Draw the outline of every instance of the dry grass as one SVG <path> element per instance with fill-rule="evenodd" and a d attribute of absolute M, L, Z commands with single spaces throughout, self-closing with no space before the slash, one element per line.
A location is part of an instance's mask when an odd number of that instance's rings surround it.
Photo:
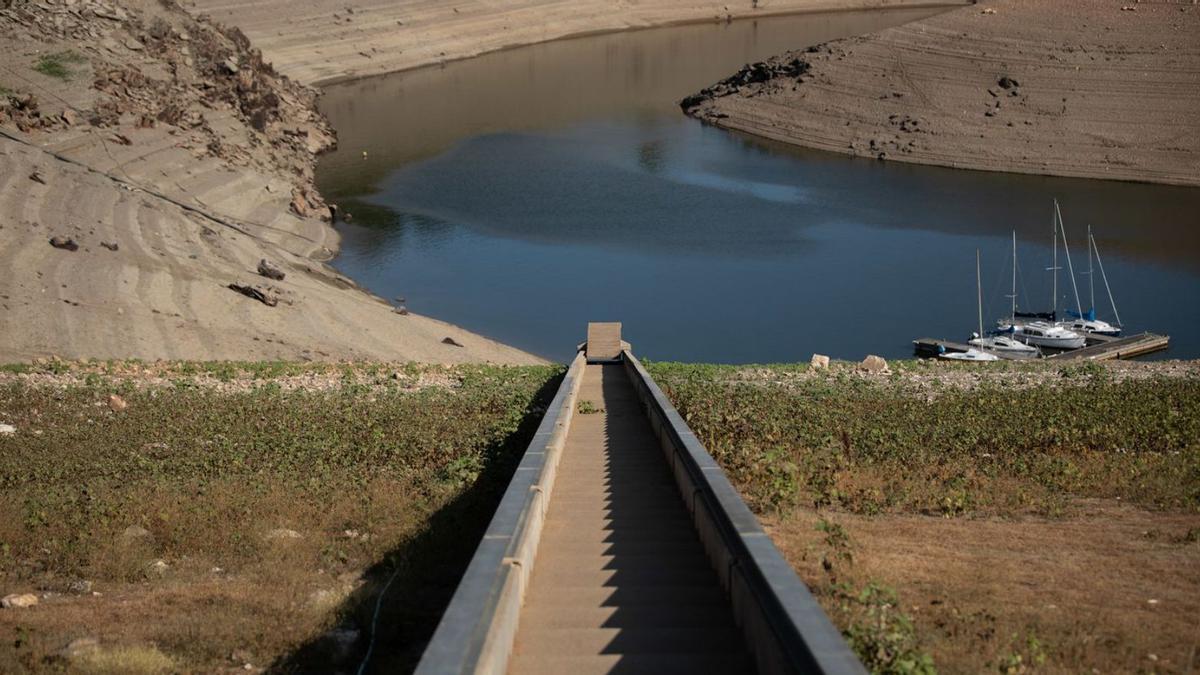
<path fill-rule="evenodd" d="M 172 672 L 176 669 L 174 661 L 153 647 L 133 645 L 126 645 L 88 652 L 77 659 L 75 666 L 80 672 L 90 675 L 151 675 Z"/>
<path fill-rule="evenodd" d="M 922 644 L 942 673 L 1005 672 L 1019 663 L 1042 672 L 1193 672 L 1200 662 L 1197 650 L 1200 639 L 1200 544 L 1196 540 L 1200 515 L 1152 512 L 1108 500 L 1079 503 L 1070 519 L 950 519 L 919 516 L 864 516 L 800 510 L 767 520 L 772 539 L 832 613 L 838 610 L 828 591 L 831 582 L 846 582 L 856 587 L 873 580 L 899 589 L 899 610 L 911 616 Z M 838 523 L 848 535 L 852 563 L 832 553 L 817 525 L 824 518 Z M 827 572 L 821 560 L 830 560 L 833 568 Z"/>

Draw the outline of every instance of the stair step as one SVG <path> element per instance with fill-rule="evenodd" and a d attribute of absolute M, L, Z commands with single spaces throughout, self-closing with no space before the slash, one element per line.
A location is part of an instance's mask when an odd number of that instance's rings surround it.
<path fill-rule="evenodd" d="M 590 606 L 586 607 L 547 603 L 523 609 L 520 619 L 522 630 L 552 627 L 557 628 L 624 628 L 628 629 L 654 627 L 667 628 L 723 627 L 727 628 L 734 625 L 727 605 L 723 600 L 701 604 L 681 605 Z"/>
<path fill-rule="evenodd" d="M 673 606 L 687 606 L 721 604 L 728 607 L 728 600 L 719 584 L 714 583 L 706 586 L 696 587 L 662 586 L 620 588 L 616 587 L 592 586 L 555 588 L 533 585 L 527 593 L 523 611 L 543 604 L 548 606 L 563 605 L 580 608 L 597 607 L 633 607 L 654 605 Z"/>
<path fill-rule="evenodd" d="M 645 568 L 681 570 L 712 570 L 711 565 L 698 548 L 681 549 L 675 552 L 658 551 L 650 552 L 614 554 L 610 552 L 602 553 L 591 550 L 578 551 L 556 547 L 539 555 L 536 564 L 545 569 L 560 567 L 564 569 L 587 570 L 611 570 Z"/>
<path fill-rule="evenodd" d="M 634 629 L 610 628 L 557 628 L 521 630 L 515 648 L 516 653 L 531 653 L 572 656 L 596 654 L 648 654 L 681 653 L 705 654 L 738 652 L 743 649 L 742 635 L 733 627 L 710 628 L 698 627 L 694 628 L 656 628 Z"/>
<path fill-rule="evenodd" d="M 619 673 L 623 675 L 693 675 L 697 673 L 752 673 L 755 666 L 747 653 L 713 654 L 664 653 L 659 654 L 605 654 L 589 656 L 549 656 L 525 654 L 514 655 L 509 665 L 509 672 L 518 675 L 564 674 L 577 675 L 594 675 L 612 673 Z"/>
<path fill-rule="evenodd" d="M 640 541 L 606 542 L 599 539 L 566 541 L 560 538 L 543 538 L 539 560 L 544 560 L 556 554 L 567 555 L 614 556 L 663 556 L 666 560 L 688 555 L 707 560 L 705 551 L 699 540 L 675 541 Z"/>
<path fill-rule="evenodd" d="M 533 574 L 534 583 L 547 584 L 554 588 L 573 586 L 586 586 L 637 587 L 650 585 L 659 587 L 680 586 L 690 587 L 716 584 L 718 580 L 714 571 L 710 568 L 695 567 L 676 569 L 668 567 L 646 567 L 607 569 L 565 569 L 561 567 L 535 566 Z"/>

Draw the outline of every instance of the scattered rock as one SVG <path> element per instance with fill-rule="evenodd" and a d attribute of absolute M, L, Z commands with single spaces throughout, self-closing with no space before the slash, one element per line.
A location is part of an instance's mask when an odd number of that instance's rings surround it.
<path fill-rule="evenodd" d="M 50 245 L 56 248 L 71 251 L 78 251 L 79 245 L 72 238 L 59 236 L 54 236 L 49 239 Z"/>
<path fill-rule="evenodd" d="M 163 575 L 169 569 L 169 565 L 163 560 L 159 559 L 148 565 L 147 570 L 151 573 L 159 575 Z"/>
<path fill-rule="evenodd" d="M 745 86 L 767 82 L 776 78 L 792 79 L 795 83 L 803 82 L 803 76 L 809 72 L 811 65 L 802 58 L 792 58 L 778 58 L 763 62 L 758 62 L 745 65 L 737 73 L 698 93 L 684 98 L 679 103 L 680 107 L 686 114 L 707 101 L 737 93 Z"/>
<path fill-rule="evenodd" d="M 38 604 L 38 597 L 33 594 L 28 593 L 24 594 L 11 594 L 0 598 L 0 606 L 6 609 L 25 608 L 31 607 Z"/>
<path fill-rule="evenodd" d="M 122 537 L 128 539 L 139 539 L 151 536 L 151 533 L 146 529 L 138 525 L 132 525 L 125 528 L 122 534 Z"/>
<path fill-rule="evenodd" d="M 260 260 L 257 267 L 257 272 L 261 275 L 276 280 L 282 280 L 285 278 L 285 274 L 280 268 L 264 258 Z"/>
<path fill-rule="evenodd" d="M 259 301 L 270 307 L 275 307 L 278 303 L 278 297 L 267 289 L 261 287 L 238 283 L 230 283 L 227 287 L 246 296 Z"/>
<path fill-rule="evenodd" d="M 810 363 L 811 367 L 817 369 L 827 369 L 830 364 L 830 359 L 828 355 L 813 354 Z"/>
<path fill-rule="evenodd" d="M 459 347 L 463 347 L 463 345 L 451 337 L 445 337 L 442 341 L 443 344 Z"/>
<path fill-rule="evenodd" d="M 93 581 L 78 579 L 70 582 L 67 587 L 69 592 L 81 595 L 91 594 L 93 587 Z"/>
<path fill-rule="evenodd" d="M 291 540 L 303 538 L 303 535 L 296 531 L 291 529 L 282 528 L 278 528 L 269 531 L 264 535 L 264 539 L 271 540 L 277 540 L 284 539 Z"/>
<path fill-rule="evenodd" d="M 405 316 L 409 315 L 409 312 L 405 306 L 401 305 L 393 309 L 393 312 L 400 315 Z"/>
<path fill-rule="evenodd" d="M 240 69 L 239 64 L 236 58 L 232 56 L 230 56 L 222 62 L 221 66 L 227 73 L 232 75 L 238 73 Z"/>
<path fill-rule="evenodd" d="M 45 185 L 46 181 L 40 171 L 34 170 L 29 176 L 30 179 L 37 183 Z"/>
<path fill-rule="evenodd" d="M 0 435 L 11 435 L 16 433 L 16 429 L 13 425 L 5 423 L 0 423 Z"/>
<path fill-rule="evenodd" d="M 125 410 L 129 406 L 123 398 L 116 394 L 110 394 L 107 401 L 108 407 L 114 412 L 120 412 Z"/>
<path fill-rule="evenodd" d="M 885 373 L 890 372 L 886 360 L 879 356 L 875 355 L 869 355 L 860 363 L 860 368 L 866 372 L 875 373 Z"/>
<path fill-rule="evenodd" d="M 291 210 L 297 215 L 301 217 L 308 217 L 309 213 L 308 203 L 304 196 L 300 191 L 296 191 L 290 204 Z"/>
<path fill-rule="evenodd" d="M 1012 89 L 1020 86 L 1019 81 L 1006 75 L 998 79 L 997 83 L 1000 87 L 1006 90 Z"/>
<path fill-rule="evenodd" d="M 109 250 L 114 252 L 119 250 L 119 246 L 117 242 L 100 241 L 100 245 Z"/>
<path fill-rule="evenodd" d="M 57 653 L 59 657 L 69 660 L 73 660 L 94 652 L 99 649 L 100 644 L 98 639 L 94 637 L 84 637 L 73 640 Z"/>

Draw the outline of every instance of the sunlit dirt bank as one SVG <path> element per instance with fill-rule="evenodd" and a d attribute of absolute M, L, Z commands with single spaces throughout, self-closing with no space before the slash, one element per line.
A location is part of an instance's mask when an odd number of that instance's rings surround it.
<path fill-rule="evenodd" d="M 1200 7 L 1186 3 L 1137 3 L 1084 0 L 1051 3 L 1034 0 L 992 0 L 865 36 L 840 40 L 750 66 L 733 76 L 683 101 L 688 114 L 716 125 L 794 144 L 865 157 L 974 169 L 1200 186 Z"/>

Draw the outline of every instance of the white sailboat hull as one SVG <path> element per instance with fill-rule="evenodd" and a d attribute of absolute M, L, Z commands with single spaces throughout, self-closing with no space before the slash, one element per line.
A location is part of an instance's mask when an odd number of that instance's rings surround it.
<path fill-rule="evenodd" d="M 1029 345 L 1057 349 L 1076 349 L 1084 347 L 1086 343 L 1085 336 L 1057 325 L 1041 322 L 1031 323 L 1013 326 L 1006 328 L 1013 331 L 1013 337 Z"/>
<path fill-rule="evenodd" d="M 1008 336 L 990 336 L 988 337 L 976 337 L 967 341 L 969 345 L 993 351 L 1015 354 L 1020 354 L 1032 356 L 1037 354 L 1037 349 Z"/>
<path fill-rule="evenodd" d="M 1058 323 L 1059 326 L 1075 332 L 1101 334 L 1099 335 L 1118 336 L 1122 329 L 1102 320 L 1075 319 L 1068 321 L 1063 321 Z"/>
<path fill-rule="evenodd" d="M 977 362 L 987 362 L 1000 360 L 998 356 L 972 348 L 964 352 L 947 352 L 939 354 L 939 358 L 947 360 Z"/>

